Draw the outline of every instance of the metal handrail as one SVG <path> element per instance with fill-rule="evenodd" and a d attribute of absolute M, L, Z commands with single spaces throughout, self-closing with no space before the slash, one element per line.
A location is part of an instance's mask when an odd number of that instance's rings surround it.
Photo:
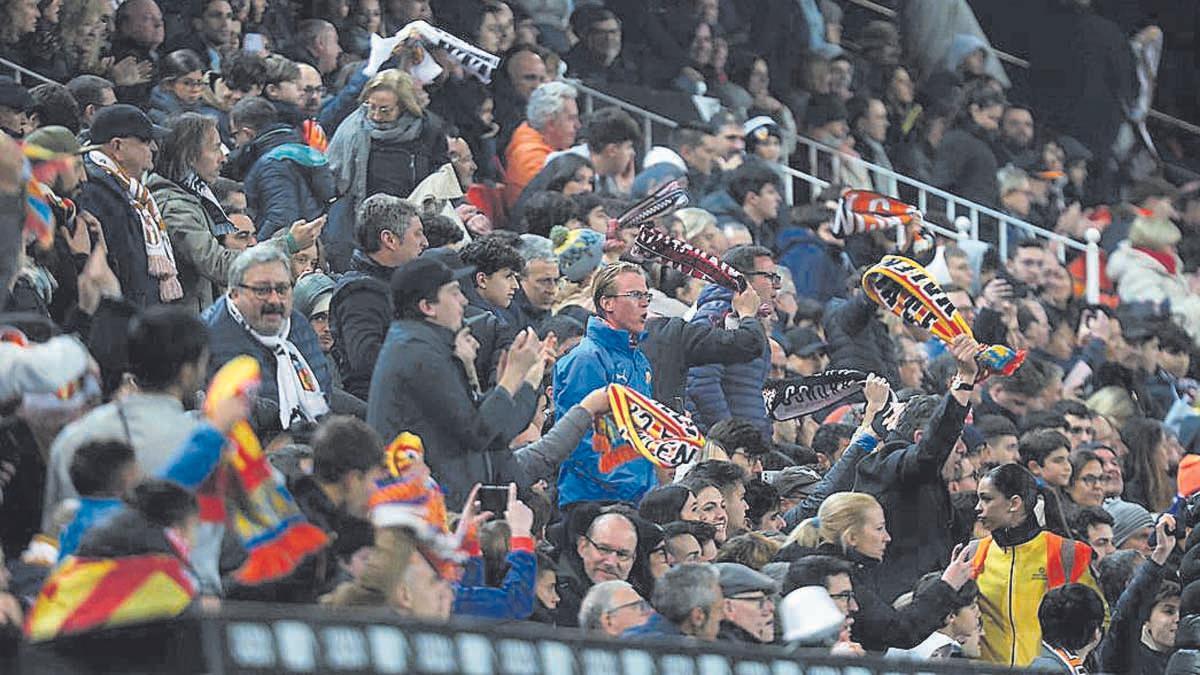
<path fill-rule="evenodd" d="M 21 83 L 24 76 L 27 76 L 39 81 L 41 83 L 56 84 L 55 81 L 49 78 L 12 61 L 6 59 L 0 58 L 0 69 L 9 69 L 13 71 L 15 81 Z"/>
<path fill-rule="evenodd" d="M 1149 116 L 1157 121 L 1177 128 L 1194 135 L 1200 136 L 1200 126 L 1191 123 L 1163 112 L 1153 109 L 1149 111 Z M 872 11 L 888 19 L 894 19 L 898 16 L 896 11 L 870 0 L 848 0 L 853 4 Z M 1031 66 L 1029 61 L 991 46 L 991 50 L 999 60 L 1027 70 Z"/>
<path fill-rule="evenodd" d="M 861 159 L 847 156 L 835 149 L 808 138 L 796 134 L 795 139 L 808 147 L 810 166 L 817 167 L 817 153 L 828 152 L 836 175 L 842 161 L 858 162 L 868 170 L 888 179 L 892 188 L 888 191 L 891 196 L 898 196 L 897 185 L 903 184 L 918 190 L 918 208 L 925 211 L 930 196 L 947 201 L 947 214 L 955 224 L 955 230 L 929 223 L 925 225 L 934 233 L 960 241 L 979 240 L 979 216 L 992 217 L 1000 223 L 998 248 L 1002 257 L 1007 257 L 1007 226 L 1011 225 L 1035 236 L 1058 244 L 1058 258 L 1065 260 L 1067 249 L 1082 251 L 1085 255 L 1086 271 L 1085 297 L 1089 303 L 1099 302 L 1099 231 L 1091 227 L 1086 232 L 1086 243 L 1040 227 L 963 198 L 894 171 Z M 585 114 L 593 111 L 596 99 L 615 106 L 639 118 L 643 128 L 643 141 L 647 153 L 653 145 L 650 132 L 655 123 L 671 128 L 679 127 L 679 123 L 627 101 L 594 89 L 576 80 L 570 80 L 583 98 L 583 110 Z M 814 186 L 813 195 L 832 184 L 828 180 L 796 170 L 782 162 L 777 167 L 783 174 Z M 791 180 L 785 183 L 785 194 L 789 204 L 795 203 Z M 904 230 L 897 227 L 897 245 L 904 245 Z M 967 215 L 957 215 L 961 208 Z"/>

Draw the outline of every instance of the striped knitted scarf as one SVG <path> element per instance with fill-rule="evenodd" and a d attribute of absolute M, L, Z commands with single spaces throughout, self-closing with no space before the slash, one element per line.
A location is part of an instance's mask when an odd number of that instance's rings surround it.
<path fill-rule="evenodd" d="M 832 233 L 839 238 L 868 233 L 885 229 L 906 228 L 906 240 L 912 250 L 919 253 L 931 248 L 932 242 L 922 229 L 922 213 L 917 208 L 873 191 L 849 189 L 842 193 L 831 229 Z"/>
<path fill-rule="evenodd" d="M 958 335 L 963 334 L 973 337 L 972 330 L 944 291 L 920 264 L 900 256 L 885 256 L 882 261 L 868 269 L 862 277 L 863 288 L 870 299 L 910 324 L 926 330 L 947 345 Z M 1005 345 L 982 345 L 975 358 L 980 366 L 976 382 L 981 382 L 993 374 L 1010 375 L 1024 362 L 1025 350 L 1015 351 Z"/>
<path fill-rule="evenodd" d="M 704 446 L 705 440 L 692 420 L 649 398 L 623 385 L 610 383 L 607 390 L 612 413 L 597 418 L 593 438 L 593 449 L 600 455 L 599 468 L 602 473 L 607 473 L 626 462 L 639 458 L 646 458 L 658 467 L 674 468 L 690 463 Z"/>
<path fill-rule="evenodd" d="M 674 238 L 654 227 L 651 221 L 686 205 L 688 201 L 687 194 L 677 182 L 673 181 L 662 185 L 653 193 L 633 206 L 613 222 L 615 228 L 641 226 L 635 241 L 636 248 L 644 253 L 659 259 L 663 263 L 693 277 L 728 288 L 739 293 L 745 290 L 747 282 L 743 275 L 723 261 L 687 243 Z"/>
<path fill-rule="evenodd" d="M 826 371 L 808 376 L 774 380 L 769 380 L 764 384 L 763 395 L 767 413 L 774 421 L 784 421 L 810 414 L 845 401 L 862 391 L 868 376 L 865 372 L 849 369 L 838 369 Z"/>

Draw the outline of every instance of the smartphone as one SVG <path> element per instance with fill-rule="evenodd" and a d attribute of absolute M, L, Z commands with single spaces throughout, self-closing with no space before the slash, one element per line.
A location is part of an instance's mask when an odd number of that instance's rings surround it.
<path fill-rule="evenodd" d="M 477 494 L 477 498 L 480 505 L 480 511 L 489 511 L 494 514 L 497 518 L 502 518 L 507 508 L 509 487 L 506 485 L 482 485 Z"/>
<path fill-rule="evenodd" d="M 777 479 L 784 473 L 781 469 L 776 471 L 763 471 L 761 475 L 762 481 L 767 484 L 774 484 Z"/>
<path fill-rule="evenodd" d="M 248 53 L 259 53 L 264 52 L 266 47 L 264 36 L 260 33 L 247 33 L 243 38 L 243 50 Z"/>

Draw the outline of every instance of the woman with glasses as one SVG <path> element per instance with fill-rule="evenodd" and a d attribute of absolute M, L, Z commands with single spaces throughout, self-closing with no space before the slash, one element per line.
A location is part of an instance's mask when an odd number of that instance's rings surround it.
<path fill-rule="evenodd" d="M 1105 496 L 1105 473 L 1103 464 L 1099 456 L 1090 450 L 1078 449 L 1071 454 L 1070 459 L 1072 467 L 1071 477 L 1066 494 L 1076 507 L 1102 506 Z"/>
<path fill-rule="evenodd" d="M 931 584 L 915 595 L 910 604 L 898 610 L 879 592 L 876 572 L 890 541 L 883 509 L 875 498 L 865 493 L 841 492 L 831 495 L 823 502 L 816 517 L 803 521 L 788 539 L 817 554 L 827 555 L 849 562 L 853 567 L 851 578 L 855 598 L 859 607 L 852 627 L 852 639 L 870 651 L 881 651 L 891 647 L 902 649 L 914 648 L 943 626 L 946 617 L 958 609 L 957 593 L 972 576 L 968 553 L 959 546 L 937 584 Z"/>
<path fill-rule="evenodd" d="M 379 73 L 368 82 L 360 96 L 361 106 L 340 124 L 329 145 L 328 156 L 338 183 L 338 190 L 347 205 L 356 205 L 369 196 L 380 193 L 406 198 L 421 181 L 449 162 L 448 144 L 443 126 L 439 120 L 426 112 L 418 96 L 418 83 L 406 72 L 390 68 Z"/>
<path fill-rule="evenodd" d="M 210 99 L 213 95 L 204 74 L 204 63 L 194 51 L 184 49 L 172 52 L 159 61 L 160 82 L 151 90 L 149 115 L 156 124 L 165 124 L 169 118 L 182 112 L 196 112 L 217 120 L 221 114 L 209 104 L 206 94 Z"/>

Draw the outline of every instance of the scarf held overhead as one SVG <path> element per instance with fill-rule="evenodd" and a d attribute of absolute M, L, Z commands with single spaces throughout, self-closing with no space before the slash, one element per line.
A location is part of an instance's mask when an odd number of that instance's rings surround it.
<path fill-rule="evenodd" d="M 831 228 L 832 234 L 839 238 L 868 233 L 884 229 L 905 228 L 906 240 L 914 251 L 922 252 L 932 247 L 932 242 L 923 231 L 923 217 L 921 211 L 915 207 L 873 191 L 849 189 L 843 192 L 836 209 L 834 221 Z"/>
<path fill-rule="evenodd" d="M 826 371 L 803 377 L 769 380 L 765 383 L 763 391 L 764 403 L 768 414 L 774 421 L 785 421 L 813 413 L 846 400 L 863 391 L 867 376 L 865 372 L 849 369 L 838 369 Z"/>
<path fill-rule="evenodd" d="M 609 384 L 607 390 L 612 413 L 596 418 L 593 448 L 600 455 L 599 466 L 601 472 L 606 473 L 627 462 L 639 458 L 646 458 L 658 467 L 675 468 L 691 462 L 704 446 L 705 440 L 692 420 L 621 384 Z"/>
<path fill-rule="evenodd" d="M 673 181 L 662 186 L 649 196 L 635 205 L 614 221 L 616 228 L 641 226 L 634 243 L 637 249 L 690 276 L 731 289 L 738 293 L 745 290 L 748 283 L 742 274 L 715 256 L 706 253 L 655 228 L 651 221 L 687 204 L 687 195 L 677 182 Z"/>
<path fill-rule="evenodd" d="M 870 299 L 911 325 L 924 329 L 948 345 L 960 334 L 974 338 L 970 327 L 941 287 L 919 263 L 900 256 L 889 255 L 866 271 L 862 278 L 863 289 Z M 1024 362 L 1025 350 L 1015 351 L 1005 345 L 981 345 L 976 357 L 980 367 L 976 382 L 981 382 L 993 374 L 1010 375 Z"/>
<path fill-rule="evenodd" d="M 226 435 L 227 443 L 220 464 L 198 489 L 197 496 L 202 522 L 229 523 L 247 551 L 247 559 L 233 576 L 242 584 L 257 584 L 280 578 L 294 571 L 304 558 L 328 545 L 328 537 L 318 528 L 308 523 L 284 485 L 276 480 L 266 455 L 249 423 L 243 420 L 236 423 Z M 222 367 L 213 378 L 205 399 L 205 410 L 210 416 L 217 405 L 232 396 L 252 396 L 262 378 L 258 362 L 249 356 L 239 356 Z"/>
<path fill-rule="evenodd" d="M 183 292 L 179 281 L 173 250 L 162 216 L 150 191 L 138 180 L 130 176 L 107 155 L 102 152 L 93 150 L 86 157 L 109 176 L 123 189 L 141 224 L 149 274 L 158 280 L 160 301 L 169 302 L 183 298 Z"/>

